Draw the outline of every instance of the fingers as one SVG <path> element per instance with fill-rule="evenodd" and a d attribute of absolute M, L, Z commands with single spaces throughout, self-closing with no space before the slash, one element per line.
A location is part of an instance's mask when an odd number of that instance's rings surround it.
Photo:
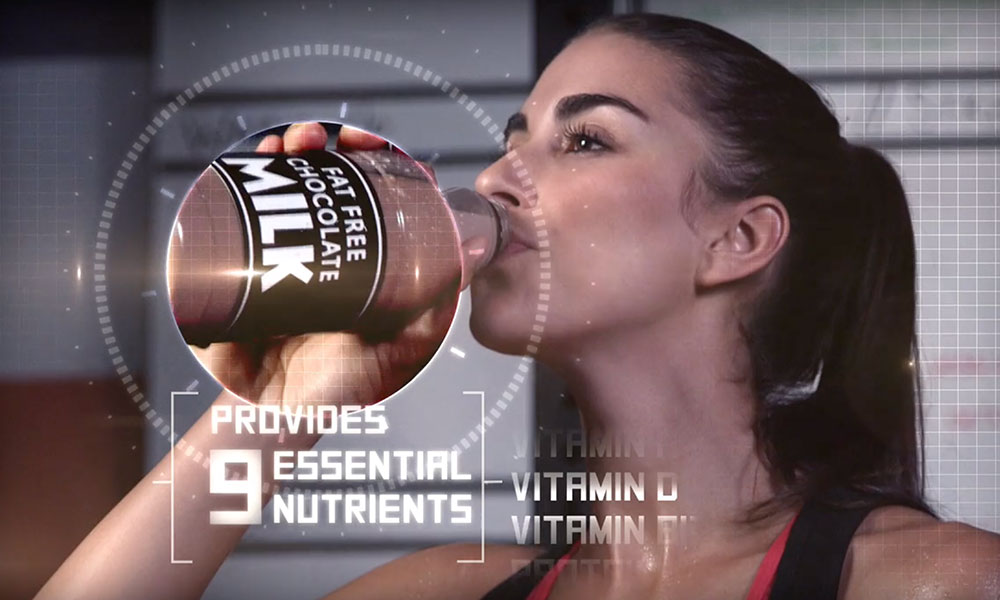
<path fill-rule="evenodd" d="M 337 149 L 346 151 L 353 150 L 377 150 L 390 148 L 390 144 L 380 137 L 374 134 L 345 125 L 341 129 L 338 135 L 337 144 Z M 416 161 L 434 184 L 438 185 L 435 173 L 429 164 L 421 161 Z M 397 147 L 397 151 L 401 152 Z"/>
<path fill-rule="evenodd" d="M 388 147 L 388 143 L 378 136 L 364 131 L 347 126 L 343 126 L 338 135 L 337 144 L 337 148 L 341 150 L 373 150 L 384 149 Z"/>
<path fill-rule="evenodd" d="M 256 149 L 256 152 L 263 153 L 278 153 L 282 152 L 283 146 L 282 138 L 280 136 L 271 134 L 261 140 Z"/>
<path fill-rule="evenodd" d="M 319 123 L 313 122 L 305 122 L 303 123 L 296 123 L 288 127 L 285 132 L 283 138 L 284 152 L 292 154 L 298 153 L 309 150 L 321 150 L 325 148 L 328 136 L 325 129 Z"/>
<path fill-rule="evenodd" d="M 380 374 L 384 386 L 382 398 L 387 397 L 407 383 L 421 370 L 426 366 L 444 340 L 457 311 L 458 295 L 449 295 L 419 315 L 400 332 L 395 339 L 378 345 L 375 353 L 383 355 Z"/>
<path fill-rule="evenodd" d="M 433 303 L 412 316 L 408 323 L 400 329 L 389 343 L 405 345 L 419 350 L 418 355 L 426 353 L 425 359 L 429 359 L 431 354 L 444 338 L 452 322 L 457 311 L 459 297 L 451 288 L 438 296 Z"/>
<path fill-rule="evenodd" d="M 279 153 L 284 152 L 292 154 L 308 150 L 323 149 L 326 144 L 328 136 L 323 126 L 315 122 L 293 123 L 285 130 L 284 137 L 272 134 L 267 136 L 260 141 L 256 149 L 257 152 L 266 153 Z"/>
<path fill-rule="evenodd" d="M 282 153 L 294 154 L 309 150 L 325 149 L 328 140 L 328 136 L 324 127 L 317 122 L 301 122 L 293 124 L 286 129 L 283 136 L 268 135 L 259 142 L 255 151 L 265 153 Z M 382 138 L 374 134 L 348 126 L 342 126 L 337 137 L 337 149 L 342 150 L 374 150 L 387 149 L 391 146 Z M 434 185 L 438 185 L 435 172 L 428 163 L 417 161 Z"/>

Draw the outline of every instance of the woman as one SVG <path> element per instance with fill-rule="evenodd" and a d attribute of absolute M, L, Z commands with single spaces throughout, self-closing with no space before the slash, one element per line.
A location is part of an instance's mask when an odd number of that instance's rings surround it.
<path fill-rule="evenodd" d="M 455 564 L 475 551 L 461 545 L 431 548 L 383 565 L 327 598 L 461 598 L 522 597 L 524 580 L 535 598 L 762 598 L 773 598 L 1000 598 L 1000 536 L 936 518 L 924 502 L 919 454 L 914 242 L 906 201 L 896 173 L 878 153 L 843 141 L 837 121 L 810 86 L 746 43 L 701 23 L 666 16 L 630 15 L 599 21 L 569 44 L 550 64 L 508 127 L 509 155 L 482 172 L 476 190 L 508 204 L 515 229 L 530 227 L 535 204 L 544 212 L 552 260 L 550 313 L 537 357 L 564 376 L 587 430 L 657 448 L 657 452 L 589 460 L 591 472 L 674 473 L 679 493 L 676 502 L 594 502 L 592 514 L 656 517 L 665 512 L 696 517 L 680 543 L 653 541 L 574 545 L 565 555 L 603 568 L 554 571 L 543 580 L 512 576 L 517 561 L 540 555 L 539 547 L 488 547 L 485 564 Z M 40 597 L 165 597 L 197 597 L 244 531 L 206 526 L 207 500 L 186 501 L 176 516 L 178 526 L 199 532 L 200 539 L 177 551 L 193 565 L 168 565 L 165 491 L 149 484 L 159 466 L 86 539 L 44 589 Z M 480 343 L 502 352 L 523 352 L 537 304 L 538 248 L 526 237 L 522 250 L 502 257 L 472 281 L 472 331 Z M 289 378 L 296 369 L 257 372 L 269 393 L 257 401 L 344 401 L 312 389 L 347 382 L 361 399 L 375 401 L 399 385 L 380 376 L 362 382 L 329 372 L 321 385 Z M 307 338 L 280 349 L 275 365 L 319 363 L 334 356 L 367 356 L 383 367 L 406 353 L 387 341 L 380 348 L 343 336 L 336 355 Z M 323 132 L 304 125 L 263 143 L 261 149 L 295 151 L 324 145 Z M 200 499 L 208 495 L 204 470 L 180 460 L 174 485 Z M 227 440 L 211 438 L 203 418 L 184 438 L 199 447 L 226 447 Z M 529 170 L 537 194 L 527 194 L 511 164 L 515 154 Z M 424 326 L 407 328 L 408 349 L 418 348 Z M 308 448 L 316 439 L 299 438 L 285 443 Z"/>

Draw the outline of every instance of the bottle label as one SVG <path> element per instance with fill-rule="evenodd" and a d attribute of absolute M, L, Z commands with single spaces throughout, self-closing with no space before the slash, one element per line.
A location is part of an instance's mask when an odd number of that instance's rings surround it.
<path fill-rule="evenodd" d="M 245 292 L 228 333 L 229 339 L 250 339 L 275 335 L 347 329 L 362 315 L 375 298 L 385 271 L 385 227 L 375 191 L 365 173 L 342 153 L 317 150 L 295 155 L 240 152 L 224 154 L 211 164 L 228 186 L 243 218 L 249 247 L 248 273 Z"/>

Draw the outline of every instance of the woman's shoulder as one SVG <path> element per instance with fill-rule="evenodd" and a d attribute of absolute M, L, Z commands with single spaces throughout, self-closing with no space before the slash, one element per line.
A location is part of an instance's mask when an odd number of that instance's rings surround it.
<path fill-rule="evenodd" d="M 939 520 L 923 512 L 903 506 L 886 506 L 872 510 L 858 529 L 852 540 L 843 575 L 844 599 L 893 597 L 926 600 L 950 599 L 957 600 L 997 600 L 1000 596 L 1000 535 L 959 522 Z"/>
<path fill-rule="evenodd" d="M 536 546 L 490 544 L 454 543 L 429 547 L 400 557 L 376 568 L 326 596 L 324 600 L 352 600 L 366 598 L 378 598 L 389 600 L 396 598 L 432 598 L 440 600 L 478 598 L 545 552 L 547 548 Z"/>

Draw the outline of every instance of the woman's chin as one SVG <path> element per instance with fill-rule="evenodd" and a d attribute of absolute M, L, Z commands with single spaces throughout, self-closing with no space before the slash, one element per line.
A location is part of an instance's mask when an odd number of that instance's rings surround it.
<path fill-rule="evenodd" d="M 471 295 L 470 326 L 471 333 L 476 341 L 485 347 L 500 353 L 520 355 L 527 354 L 534 317 L 530 310 L 532 305 L 524 300 L 522 292 L 507 281 L 498 281 L 496 273 L 489 273 L 493 276 L 479 276 L 473 280 L 470 287 Z"/>
<path fill-rule="evenodd" d="M 471 332 L 475 340 L 488 349 L 505 354 L 518 355 L 529 354 L 530 339 L 534 320 L 533 315 L 519 309 L 512 303 L 501 302 L 496 298 L 473 295 L 469 322 Z"/>
<path fill-rule="evenodd" d="M 502 322 L 494 316 L 476 319 L 476 311 L 473 311 L 470 321 L 470 329 L 474 339 L 483 346 L 489 349 L 503 354 L 518 355 L 528 354 L 529 335 L 521 324 L 516 325 Z"/>

